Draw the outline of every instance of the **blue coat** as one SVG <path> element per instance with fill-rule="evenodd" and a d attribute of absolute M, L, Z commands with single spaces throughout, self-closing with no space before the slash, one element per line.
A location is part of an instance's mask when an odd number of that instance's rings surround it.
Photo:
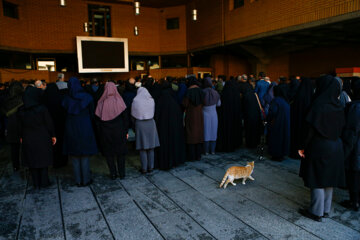
<path fill-rule="evenodd" d="M 280 97 L 275 97 L 271 103 L 269 111 L 267 118 L 268 124 L 268 150 L 270 155 L 274 157 L 283 157 L 289 154 L 290 146 L 290 107 L 288 103 L 284 99 Z"/>
<path fill-rule="evenodd" d="M 263 106 L 264 106 L 263 98 L 264 96 L 267 92 L 270 85 L 269 83 L 264 80 L 259 80 L 256 85 L 255 90 L 255 91 L 258 95 L 260 101 Z"/>
<path fill-rule="evenodd" d="M 98 151 L 91 119 L 93 112 L 94 106 L 92 101 L 87 107 L 81 110 L 79 114 L 72 114 L 68 113 L 66 118 L 63 151 L 64 156 L 65 155 L 81 156 L 88 155 L 93 155 L 98 153 Z"/>

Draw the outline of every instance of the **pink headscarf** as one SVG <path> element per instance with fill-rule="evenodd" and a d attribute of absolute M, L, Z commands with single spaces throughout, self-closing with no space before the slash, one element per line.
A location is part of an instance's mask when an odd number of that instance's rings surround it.
<path fill-rule="evenodd" d="M 112 82 L 107 82 L 105 85 L 104 92 L 100 99 L 99 99 L 95 113 L 101 120 L 106 121 L 112 120 L 114 119 L 122 113 L 126 108 L 126 106 L 122 98 L 118 92 L 116 87 L 114 83 Z"/>

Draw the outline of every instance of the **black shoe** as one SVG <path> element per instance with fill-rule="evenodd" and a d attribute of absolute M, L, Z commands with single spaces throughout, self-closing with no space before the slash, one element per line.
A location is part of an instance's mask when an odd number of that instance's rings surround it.
<path fill-rule="evenodd" d="M 110 178 L 112 180 L 116 180 L 117 176 L 118 175 L 111 175 Z"/>
<path fill-rule="evenodd" d="M 139 170 L 141 174 L 146 174 L 148 172 L 145 170 L 139 169 L 141 170 Z"/>
<path fill-rule="evenodd" d="M 324 213 L 323 216 L 323 218 L 329 218 L 329 216 L 330 218 L 329 213 Z"/>
<path fill-rule="evenodd" d="M 311 213 L 306 209 L 299 209 L 299 213 L 305 217 L 306 217 L 313 220 L 318 222 L 322 222 L 322 218 L 321 216 L 317 216 Z"/>
<path fill-rule="evenodd" d="M 91 185 L 93 182 L 92 178 L 89 182 L 83 185 L 85 187 Z"/>
<path fill-rule="evenodd" d="M 355 203 L 349 200 L 345 200 L 341 202 L 340 201 L 340 205 L 350 210 L 357 211 L 359 210 L 359 203 Z"/>
<path fill-rule="evenodd" d="M 151 173 L 153 172 L 153 169 L 147 169 L 149 170 L 146 172 Z"/>

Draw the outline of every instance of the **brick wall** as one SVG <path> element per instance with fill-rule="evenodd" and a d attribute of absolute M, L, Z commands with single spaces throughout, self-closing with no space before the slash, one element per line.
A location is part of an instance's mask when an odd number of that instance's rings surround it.
<path fill-rule="evenodd" d="M 290 54 L 289 63 L 290 68 L 289 69 L 290 75 L 299 75 L 311 77 L 317 77 L 321 74 L 334 73 L 336 68 L 349 67 L 360 67 L 360 46 L 356 45 L 350 45 L 346 46 L 332 47 L 315 48 L 307 50 L 296 52 Z"/>
<path fill-rule="evenodd" d="M 171 52 L 175 51 L 182 52 L 186 52 L 186 31 L 185 6 L 175 7 L 160 9 L 145 7 L 141 7 L 141 14 L 135 17 L 133 6 L 130 5 L 99 3 L 91 1 L 88 2 L 83 0 L 67 1 L 67 7 L 60 7 L 58 0 L 7 0 L 19 5 L 19 19 L 13 19 L 2 15 L 2 1 L 0 1 L 0 47 L 8 47 L 32 50 L 74 52 L 76 48 L 75 41 L 75 36 L 88 36 L 89 34 L 83 31 L 83 24 L 88 21 L 88 11 L 87 4 L 93 4 L 106 5 L 111 7 L 112 32 L 113 37 L 129 38 L 129 51 L 133 52 L 148 53 Z M 166 28 L 166 17 L 180 17 L 180 29 L 172 31 L 170 35 Z M 134 25 L 138 26 L 139 32 L 139 36 L 134 36 Z"/>
<path fill-rule="evenodd" d="M 225 35 L 226 41 L 228 41 L 253 35 L 301 24 L 311 22 L 360 10 L 360 0 L 274 0 L 260 0 L 250 3 L 250 0 L 245 0 L 245 6 L 229 11 L 229 0 L 225 0 Z"/>

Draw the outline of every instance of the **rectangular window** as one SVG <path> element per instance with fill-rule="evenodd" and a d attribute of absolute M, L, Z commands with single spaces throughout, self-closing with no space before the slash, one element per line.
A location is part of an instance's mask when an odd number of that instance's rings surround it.
<path fill-rule="evenodd" d="M 19 18 L 18 5 L 8 2 L 3 0 L 2 2 L 3 6 L 3 12 L 4 16 L 13 18 L 17 19 Z"/>
<path fill-rule="evenodd" d="M 168 18 L 167 21 L 167 30 L 178 29 L 179 29 L 179 18 Z"/>
<path fill-rule="evenodd" d="M 103 36 L 110 37 L 112 36 L 111 31 L 111 10 L 109 6 L 92 5 L 90 4 L 88 5 L 89 27 L 89 35 L 92 36 Z"/>
<path fill-rule="evenodd" d="M 244 6 L 244 0 L 234 0 L 234 8 L 232 9 L 236 9 Z"/>

